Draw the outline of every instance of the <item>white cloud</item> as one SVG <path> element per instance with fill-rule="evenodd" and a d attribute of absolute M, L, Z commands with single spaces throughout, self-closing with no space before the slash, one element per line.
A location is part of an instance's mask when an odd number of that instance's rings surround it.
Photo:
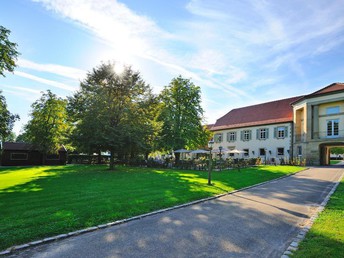
<path fill-rule="evenodd" d="M 54 64 L 41 64 L 28 60 L 24 59 L 20 59 L 19 58 L 18 63 L 19 68 L 26 68 L 37 71 L 50 73 L 77 80 L 81 80 L 85 78 L 86 72 L 80 69 L 75 68 L 71 67 Z"/>
<path fill-rule="evenodd" d="M 77 90 L 76 89 L 76 87 L 74 87 L 58 82 L 42 78 L 34 75 L 19 71 L 14 71 L 14 74 L 18 76 L 32 80 L 44 84 L 57 88 L 64 90 L 71 91 Z"/>
<path fill-rule="evenodd" d="M 264 88 L 264 92 L 271 97 L 281 98 L 281 92 L 275 88 L 289 76 L 296 80 L 305 81 L 307 76 L 304 61 L 337 48 L 343 43 L 344 21 L 344 8 L 343 1 L 328 1 L 322 0 L 309 2 L 300 0 L 284 1 L 257 1 L 191 0 L 185 6 L 185 11 L 190 12 L 186 20 L 170 21 L 169 31 L 164 29 L 153 18 L 139 14 L 117 0 L 33 0 L 41 3 L 48 9 L 82 26 L 110 45 L 116 61 L 125 62 L 137 60 L 138 68 L 152 62 L 164 68 L 167 76 L 176 76 L 180 74 L 185 77 L 192 78 L 196 84 L 228 99 L 243 98 L 248 104 L 258 98 L 259 89 Z M 214 105 L 209 102 L 206 108 L 215 110 Z"/>

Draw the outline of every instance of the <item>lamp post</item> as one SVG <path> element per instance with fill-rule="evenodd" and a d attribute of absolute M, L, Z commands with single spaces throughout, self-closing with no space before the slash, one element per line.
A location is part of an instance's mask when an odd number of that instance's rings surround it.
<path fill-rule="evenodd" d="M 221 146 L 219 146 L 219 161 L 220 171 L 221 171 L 222 157 L 222 151 L 223 147 Z"/>
<path fill-rule="evenodd" d="M 264 151 L 265 157 L 265 162 L 264 162 L 266 166 L 267 162 L 267 149 L 265 147 Z"/>
<path fill-rule="evenodd" d="M 208 185 L 211 185 L 211 179 L 212 163 L 212 150 L 214 142 L 212 138 L 208 143 L 208 147 L 210 151 L 209 156 L 209 161 L 208 176 Z"/>

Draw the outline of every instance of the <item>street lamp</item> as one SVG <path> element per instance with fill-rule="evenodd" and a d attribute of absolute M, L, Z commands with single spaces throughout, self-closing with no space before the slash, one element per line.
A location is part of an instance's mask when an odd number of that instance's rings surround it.
<path fill-rule="evenodd" d="M 208 143 L 208 147 L 210 151 L 209 156 L 209 161 L 208 176 L 208 185 L 211 185 L 211 178 L 212 162 L 212 150 L 214 142 L 212 138 Z"/>
<path fill-rule="evenodd" d="M 221 171 L 222 157 L 222 153 L 223 147 L 221 146 L 219 146 L 219 161 L 220 171 Z"/>
<path fill-rule="evenodd" d="M 264 151 L 265 157 L 265 162 L 264 162 L 266 166 L 267 162 L 267 149 L 265 147 Z"/>

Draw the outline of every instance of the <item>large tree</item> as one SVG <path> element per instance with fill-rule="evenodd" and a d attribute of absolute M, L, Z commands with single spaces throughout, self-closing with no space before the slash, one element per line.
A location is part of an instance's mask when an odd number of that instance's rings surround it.
<path fill-rule="evenodd" d="M 75 120 L 74 138 L 80 147 L 85 150 L 94 151 L 110 151 L 110 169 L 114 169 L 114 156 L 121 157 L 128 153 L 141 152 L 145 149 L 149 149 L 149 140 L 155 125 L 152 121 L 152 111 L 147 106 L 151 107 L 150 103 L 154 103 L 154 97 L 151 92 L 150 88 L 141 78 L 140 73 L 132 70 L 131 67 L 124 67 L 123 72 L 119 73 L 115 72 L 115 64 L 108 62 L 100 65 L 87 74 L 86 78 L 81 84 L 81 88 L 69 101 L 69 110 Z"/>
<path fill-rule="evenodd" d="M 67 101 L 57 96 L 49 90 L 45 93 L 43 93 L 41 97 L 31 105 L 32 110 L 30 114 L 31 118 L 25 127 L 25 139 L 27 139 L 44 153 L 43 163 L 45 159 L 45 155 L 56 153 L 61 146 L 61 144 L 66 144 L 68 135 L 70 132 L 70 124 L 68 121 L 67 111 L 66 109 Z"/>
<path fill-rule="evenodd" d="M 9 40 L 10 30 L 9 30 L 4 27 L 0 25 L 0 75 L 5 76 L 4 72 L 6 71 L 13 72 L 13 71 L 16 66 L 16 60 L 19 53 L 17 50 L 17 44 L 12 42 Z"/>
<path fill-rule="evenodd" d="M 11 135 L 12 131 L 15 121 L 19 120 L 19 115 L 15 114 L 13 114 L 8 110 L 6 100 L 4 96 L 3 97 L 2 92 L 0 89 L 0 140 L 3 141 L 7 141 Z"/>
<path fill-rule="evenodd" d="M 183 148 L 195 148 L 206 145 L 208 135 L 205 129 L 202 125 L 203 117 L 203 110 L 201 106 L 201 94 L 200 87 L 195 85 L 191 80 L 183 78 L 180 76 L 171 80 L 169 85 L 165 87 L 160 96 L 161 102 L 161 111 L 158 119 L 163 122 L 162 132 L 160 139 L 160 147 L 167 151 Z"/>

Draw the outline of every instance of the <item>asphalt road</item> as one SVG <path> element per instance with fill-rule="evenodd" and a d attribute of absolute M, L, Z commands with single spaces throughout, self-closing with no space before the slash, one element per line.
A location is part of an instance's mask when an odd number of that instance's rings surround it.
<path fill-rule="evenodd" d="M 317 205 L 321 203 L 333 186 L 344 172 L 344 167 L 332 167 L 330 168 L 313 168 L 283 179 L 222 197 L 217 199 L 162 213 L 108 228 L 27 249 L 19 253 L 12 254 L 13 257 L 59 257 L 63 258 L 88 257 L 280 257 L 296 235 L 303 224 L 311 215 Z"/>

